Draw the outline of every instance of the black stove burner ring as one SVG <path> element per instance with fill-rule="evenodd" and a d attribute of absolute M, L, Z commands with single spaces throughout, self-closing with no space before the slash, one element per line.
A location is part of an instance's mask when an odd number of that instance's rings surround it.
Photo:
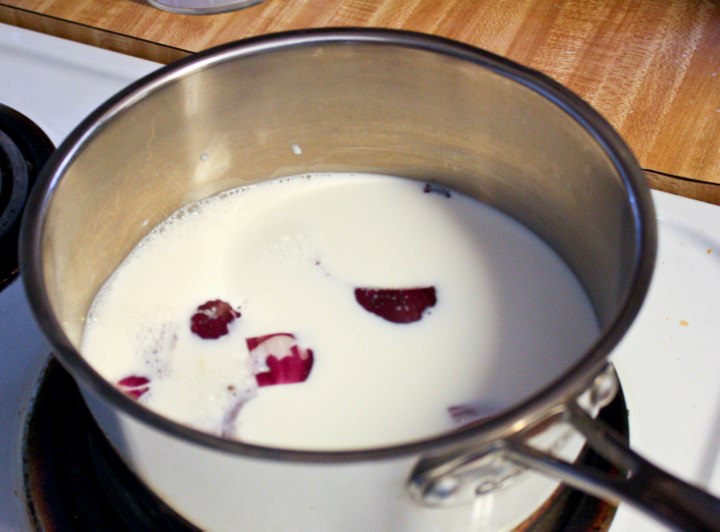
<path fill-rule="evenodd" d="M 23 445 L 25 493 L 28 510 L 34 529 L 72 531 L 96 530 L 124 532 L 138 530 L 153 530 L 191 532 L 197 529 L 172 510 L 133 475 L 111 447 L 89 413 L 73 379 L 55 360 L 51 359 L 38 386 L 35 401 L 27 419 Z M 527 520 L 516 528 L 514 532 L 537 532 L 561 530 L 607 530 L 616 512 L 614 506 L 571 488 L 561 486 L 551 498 Z M 599 418 L 623 435 L 628 436 L 628 412 L 621 390 L 615 400 L 601 411 Z M 585 449 L 577 462 L 612 475 L 614 467 L 593 451 Z"/>
<path fill-rule="evenodd" d="M 19 219 L 28 194 L 29 179 L 23 155 L 10 137 L 0 129 L 0 240 L 9 232 Z"/>
<path fill-rule="evenodd" d="M 0 104 L 0 290 L 14 279 L 18 273 L 18 236 L 24 206 L 40 169 L 54 150 L 54 145 L 43 131 L 34 122 L 24 115 L 7 106 Z"/>

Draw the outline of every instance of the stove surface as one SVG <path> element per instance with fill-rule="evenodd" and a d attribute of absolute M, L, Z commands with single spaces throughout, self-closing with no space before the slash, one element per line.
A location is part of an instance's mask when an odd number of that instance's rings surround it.
<path fill-rule="evenodd" d="M 660 248 L 655 277 L 645 307 L 613 357 L 621 380 L 630 415 L 630 436 L 633 449 L 672 473 L 720 494 L 720 468 L 717 461 L 720 448 L 720 357 L 716 356 L 720 314 L 720 208 L 714 206 L 654 191 L 660 231 Z M 2 24 L 0 24 L 0 66 L 6 74 L 0 87 L 0 102 L 20 111 L 37 123 L 57 145 L 77 123 L 113 93 L 161 65 Z M 0 531 L 28 530 L 29 526 L 24 512 L 21 476 L 20 436 L 28 405 L 41 370 L 47 360 L 49 349 L 34 323 L 19 279 L 0 293 L 0 355 L 3 369 L 0 373 L 0 515 Z M 621 505 L 610 529 L 614 531 L 660 530 L 664 529 L 626 505 Z"/>

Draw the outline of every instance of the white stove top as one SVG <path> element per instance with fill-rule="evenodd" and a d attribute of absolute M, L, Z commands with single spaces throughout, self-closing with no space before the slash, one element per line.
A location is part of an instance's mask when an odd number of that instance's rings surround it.
<path fill-rule="evenodd" d="M 718 346 L 720 317 L 720 213 L 718 207 L 654 191 L 660 230 L 660 248 L 656 275 L 641 315 L 613 357 L 624 390 L 630 414 L 631 443 L 635 450 L 672 473 L 720 494 L 720 399 Z M 0 24 L 0 68 L 4 74 L 0 89 L 0 101 L 33 119 L 58 145 L 74 126 L 100 103 L 132 81 L 161 66 L 154 63 Z M 50 351 L 31 319 L 20 281 L 16 280 L 0 296 L 0 453 L 0 530 L 12 532 L 29 529 L 24 513 L 20 464 L 20 430 L 37 376 Z M 611 526 L 612 531 L 663 530 L 659 525 L 623 504 Z"/>

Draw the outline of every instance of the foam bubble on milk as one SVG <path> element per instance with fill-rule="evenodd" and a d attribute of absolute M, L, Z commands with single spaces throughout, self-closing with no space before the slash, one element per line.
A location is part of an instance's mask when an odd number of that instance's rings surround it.
<path fill-rule="evenodd" d="M 229 191 L 183 208 L 149 233 L 108 280 L 90 310 L 81 352 L 104 377 L 115 384 L 128 375 L 145 377 L 151 382 L 137 400 L 165 416 L 218 435 L 271 446 L 322 449 L 364 448 L 418 439 L 457 427 L 453 413 L 492 413 L 532 393 L 569 367 L 597 336 L 597 325 L 589 302 L 574 276 L 546 244 L 518 223 L 495 210 L 461 194 L 401 178 L 364 174 L 305 174 Z M 314 364 L 305 382 L 258 388 L 247 340 L 273 333 L 291 333 L 299 346 L 312 349 Z M 355 288 L 406 288 L 434 286 L 438 301 L 415 323 L 396 324 L 368 312 L 354 300 Z M 191 333 L 189 323 L 199 304 L 216 299 L 226 301 L 241 314 L 222 337 L 206 341 Z"/>

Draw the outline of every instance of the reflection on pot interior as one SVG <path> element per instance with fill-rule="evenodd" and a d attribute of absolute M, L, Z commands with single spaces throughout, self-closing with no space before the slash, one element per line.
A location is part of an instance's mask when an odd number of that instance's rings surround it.
<path fill-rule="evenodd" d="M 540 238 L 512 219 L 485 204 L 441 185 L 373 174 L 329 173 L 299 175 L 235 189 L 183 207 L 151 232 L 124 261 L 101 290 L 89 313 L 81 352 L 104 377 L 139 402 L 173 419 L 220 436 L 277 447 L 310 449 L 360 449 L 422 439 L 495 412 L 528 397 L 568 368 L 596 337 L 598 326 L 589 299 L 568 267 Z"/>

